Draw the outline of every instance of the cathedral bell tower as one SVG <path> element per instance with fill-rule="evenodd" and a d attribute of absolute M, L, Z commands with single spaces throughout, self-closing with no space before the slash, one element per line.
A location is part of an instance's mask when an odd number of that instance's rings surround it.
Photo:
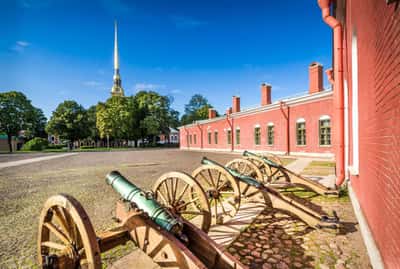
<path fill-rule="evenodd" d="M 124 96 L 124 91 L 121 84 L 121 80 L 119 72 L 119 64 L 118 45 L 118 39 L 117 26 L 117 22 L 115 22 L 115 31 L 114 50 L 114 66 L 113 85 L 111 91 L 111 95 L 114 96 Z"/>

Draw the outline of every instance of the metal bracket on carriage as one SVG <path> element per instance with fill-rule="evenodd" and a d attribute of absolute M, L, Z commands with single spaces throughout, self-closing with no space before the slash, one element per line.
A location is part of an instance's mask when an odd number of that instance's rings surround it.
<path fill-rule="evenodd" d="M 333 217 L 325 215 L 322 215 L 321 217 L 321 221 L 329 223 L 334 223 L 338 224 L 340 221 L 340 220 L 335 210 L 333 210 L 332 213 Z"/>

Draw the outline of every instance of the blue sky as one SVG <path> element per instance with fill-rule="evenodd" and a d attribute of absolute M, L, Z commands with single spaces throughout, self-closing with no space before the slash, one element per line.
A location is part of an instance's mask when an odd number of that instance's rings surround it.
<path fill-rule="evenodd" d="M 62 0 L 0 0 L 0 77 L 0 92 L 16 89 L 25 93 L 35 106 L 42 108 L 48 118 L 60 102 L 67 99 L 75 100 L 86 108 L 109 97 L 112 84 L 113 64 L 113 22 L 117 18 L 119 29 L 120 71 L 125 94 L 130 95 L 141 89 L 154 90 L 174 98 L 173 107 L 181 112 L 192 95 L 201 92 L 222 114 L 231 104 L 231 95 L 240 95 L 242 107 L 252 107 L 260 103 L 260 84 L 264 82 L 272 84 L 273 100 L 308 90 L 308 64 L 316 60 L 328 68 L 331 64 L 331 31 L 323 22 L 316 0 L 245 1 L 235 0 L 192 1 L 188 0 L 177 1 L 173 0 L 146 1 L 110 0 L 88 1 Z"/>

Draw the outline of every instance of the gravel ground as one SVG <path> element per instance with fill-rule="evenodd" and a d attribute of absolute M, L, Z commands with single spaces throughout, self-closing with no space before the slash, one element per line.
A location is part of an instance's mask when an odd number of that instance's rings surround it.
<path fill-rule="evenodd" d="M 238 155 L 228 154 L 206 153 L 172 150 L 146 150 L 140 151 L 105 152 L 87 152 L 72 156 L 7 168 L 0 170 L 0 268 L 33 268 L 35 263 L 38 219 L 42 206 L 49 196 L 59 193 L 67 193 L 75 197 L 84 207 L 97 231 L 103 230 L 113 225 L 112 216 L 118 195 L 104 183 L 105 175 L 112 170 L 118 170 L 124 175 L 145 190 L 149 190 L 160 175 L 171 170 L 181 170 L 189 173 L 199 166 L 201 158 L 204 154 L 209 158 L 224 163 Z M 361 238 L 356 225 L 353 228 L 339 237 L 355 255 L 350 254 L 352 261 L 343 265 L 357 265 L 349 268 L 369 268 L 360 266 L 367 264 Z M 308 262 L 303 264 L 312 267 L 320 264 L 322 269 L 325 264 L 316 261 L 320 259 L 320 255 L 315 251 L 305 252 L 300 253 Z M 350 202 L 339 204 L 343 211 L 337 213 L 348 215 L 348 219 L 354 222 L 354 218 Z M 309 239 L 317 245 L 317 247 L 324 245 L 323 240 L 328 240 L 328 246 L 334 236 L 330 238 L 320 237 L 318 232 L 313 232 L 315 238 Z M 113 260 L 110 256 L 121 255 L 126 249 L 111 251 L 106 258 L 107 263 Z M 280 222 L 279 218 L 267 222 L 267 223 Z M 346 261 L 346 256 L 340 256 L 337 258 Z M 327 268 L 337 263 L 328 263 Z M 268 227 L 259 226 L 269 231 Z M 252 267 L 256 265 L 261 267 L 261 263 L 257 263 Z M 336 203 L 330 206 L 338 206 Z M 310 246 L 309 251 L 314 249 Z M 345 249 L 342 253 L 347 253 Z"/>
<path fill-rule="evenodd" d="M 117 170 L 145 190 L 149 190 L 160 175 L 173 170 L 185 171 L 189 173 L 199 166 L 201 158 L 204 154 L 197 152 L 185 152 L 177 150 L 147 150 L 143 151 L 97 152 L 84 152 L 77 155 L 7 168 L 0 169 L 0 268 L 13 268 L 22 266 L 33 267 L 35 262 L 36 240 L 38 217 L 42 207 L 47 198 L 58 193 L 67 193 L 73 196 L 82 204 L 89 216 L 96 230 L 103 230 L 113 225 L 112 217 L 115 203 L 119 197 L 105 182 L 105 175 L 112 170 Z M 225 163 L 234 156 L 230 154 L 210 154 L 206 155 L 212 159 Z"/>

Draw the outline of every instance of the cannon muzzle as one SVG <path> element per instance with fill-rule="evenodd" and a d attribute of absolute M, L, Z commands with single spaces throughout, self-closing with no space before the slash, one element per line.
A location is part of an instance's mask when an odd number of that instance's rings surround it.
<path fill-rule="evenodd" d="M 106 183 L 112 187 L 116 192 L 120 194 L 123 199 L 130 202 L 135 204 L 139 209 L 148 214 L 149 217 L 162 228 L 178 236 L 180 236 L 182 232 L 183 224 L 176 218 L 167 210 L 160 205 L 153 197 L 149 197 L 145 192 L 135 185 L 128 180 L 117 171 L 113 171 L 106 175 Z"/>

